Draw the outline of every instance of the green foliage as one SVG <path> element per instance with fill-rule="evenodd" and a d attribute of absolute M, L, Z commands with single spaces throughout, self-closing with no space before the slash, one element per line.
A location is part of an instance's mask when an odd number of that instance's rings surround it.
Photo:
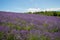
<path fill-rule="evenodd" d="M 19 25 L 15 25 L 14 28 L 14 29 L 19 30 L 21 30 L 21 27 Z"/>
<path fill-rule="evenodd" d="M 0 25 L 5 26 L 6 26 L 6 23 L 4 22 L 0 22 Z"/>
<path fill-rule="evenodd" d="M 26 24 L 26 21 L 24 20 L 21 21 L 22 24 Z"/>
<path fill-rule="evenodd" d="M 33 36 L 28 40 L 39 40 L 41 39 L 36 36 Z"/>
<path fill-rule="evenodd" d="M 29 30 L 33 29 L 31 28 L 33 27 L 28 26 L 24 29 Z"/>
<path fill-rule="evenodd" d="M 29 39 L 27 40 L 50 40 L 50 37 L 47 37 L 43 35 L 39 36 L 35 35 L 30 35 Z"/>
<path fill-rule="evenodd" d="M 60 37 L 56 37 L 55 40 L 60 40 Z"/>
<path fill-rule="evenodd" d="M 30 34 L 30 38 L 29 36 L 28 40 L 40 40 L 40 37 Z"/>
<path fill-rule="evenodd" d="M 3 32 L 0 32 L 0 40 L 2 40 L 3 36 Z"/>
<path fill-rule="evenodd" d="M 32 12 L 27 12 L 30 14 L 32 14 Z"/>
<path fill-rule="evenodd" d="M 30 26 L 24 26 L 26 27 L 21 27 L 21 30 L 27 30 L 29 31 L 33 28 Z"/>
<path fill-rule="evenodd" d="M 13 27 L 15 25 L 9 22 L 6 24 L 6 25 L 10 27 Z"/>
<path fill-rule="evenodd" d="M 40 37 L 40 40 L 50 40 L 50 37 L 47 37 L 43 35 Z"/>
<path fill-rule="evenodd" d="M 48 27 L 48 24 L 44 23 L 43 25 L 44 27 Z"/>
<path fill-rule="evenodd" d="M 9 34 L 7 37 L 7 40 L 15 40 L 15 38 L 13 34 Z"/>
<path fill-rule="evenodd" d="M 47 31 L 52 32 L 58 32 L 60 30 L 58 28 L 54 28 L 50 30 Z"/>
<path fill-rule="evenodd" d="M 0 22 L 0 25 L 2 25 L 2 22 Z"/>
<path fill-rule="evenodd" d="M 60 12 L 58 11 L 44 11 L 46 12 L 42 11 L 40 12 L 35 12 L 32 14 L 37 14 L 49 16 L 60 16 Z"/>
<path fill-rule="evenodd" d="M 30 31 L 31 30 L 33 29 L 34 25 L 32 24 L 27 26 L 26 25 L 26 30 Z"/>

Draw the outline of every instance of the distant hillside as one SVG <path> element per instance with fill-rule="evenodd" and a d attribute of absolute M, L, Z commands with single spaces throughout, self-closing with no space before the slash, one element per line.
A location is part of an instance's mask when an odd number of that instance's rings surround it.
<path fill-rule="evenodd" d="M 60 16 L 60 11 L 44 11 L 46 12 L 42 11 L 40 12 L 34 12 L 33 14 L 38 14 L 42 15 L 53 16 Z M 33 13 L 29 12 L 29 14 L 31 14 Z"/>

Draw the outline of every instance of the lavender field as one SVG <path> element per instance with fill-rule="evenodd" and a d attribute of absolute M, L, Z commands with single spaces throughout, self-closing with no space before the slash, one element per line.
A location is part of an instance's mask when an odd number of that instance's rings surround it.
<path fill-rule="evenodd" d="M 46 16 L 35 14 L 30 14 L 26 13 L 28 14 L 24 13 L 26 14 L 22 13 L 18 13 L 6 12 L 0 12 L 0 40 L 60 40 L 60 17 L 54 16 Z"/>

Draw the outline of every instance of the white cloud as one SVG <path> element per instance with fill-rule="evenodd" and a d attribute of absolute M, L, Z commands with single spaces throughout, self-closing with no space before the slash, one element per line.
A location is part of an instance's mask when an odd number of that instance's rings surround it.
<path fill-rule="evenodd" d="M 27 12 L 36 12 L 40 11 L 40 8 L 29 8 L 28 7 Z"/>
<path fill-rule="evenodd" d="M 56 11 L 60 10 L 60 8 L 49 8 L 45 9 L 37 8 L 29 8 L 28 7 L 27 12 L 33 12 L 31 13 L 35 12 L 44 11 Z"/>
<path fill-rule="evenodd" d="M 35 12 L 46 11 L 60 11 L 60 8 L 49 8 L 45 9 L 37 8 L 30 8 L 26 9 L 20 8 L 16 8 L 18 9 L 8 10 L 10 9 L 2 10 L 0 11 L 12 12 L 16 12 L 20 13 L 21 11 L 21 13 L 28 12 L 33 12 L 31 13 Z"/>
<path fill-rule="evenodd" d="M 56 11 L 60 10 L 60 8 L 49 8 L 51 9 L 46 9 L 46 11 Z"/>

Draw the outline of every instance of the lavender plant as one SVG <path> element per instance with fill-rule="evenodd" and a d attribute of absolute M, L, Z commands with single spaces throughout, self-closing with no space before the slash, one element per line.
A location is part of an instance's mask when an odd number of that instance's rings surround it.
<path fill-rule="evenodd" d="M 4 12 L 0 12 L 1 16 L 0 14 L 0 40 L 60 40 L 60 17 L 50 16 L 46 16 L 35 14 L 28 14 L 16 13 Z"/>

